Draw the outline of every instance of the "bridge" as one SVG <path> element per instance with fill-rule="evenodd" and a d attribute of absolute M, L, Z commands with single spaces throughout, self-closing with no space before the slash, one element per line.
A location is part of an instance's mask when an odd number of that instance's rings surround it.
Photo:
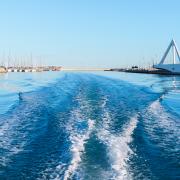
<path fill-rule="evenodd" d="M 172 40 L 169 45 L 162 58 L 159 64 L 153 66 L 154 68 L 159 69 L 165 70 L 172 73 L 179 74 L 180 74 L 180 54 L 177 46 L 174 40 Z M 173 63 L 166 64 L 164 63 L 170 50 L 172 50 L 173 55 L 172 62 Z M 178 59 L 178 61 L 176 60 Z M 177 56 L 177 59 L 176 58 Z"/>

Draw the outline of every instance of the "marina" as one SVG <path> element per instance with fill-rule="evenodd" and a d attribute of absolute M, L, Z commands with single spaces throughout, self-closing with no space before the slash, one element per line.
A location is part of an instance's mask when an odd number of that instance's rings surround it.
<path fill-rule="evenodd" d="M 133 66 L 130 68 L 76 68 L 72 67 L 70 68 L 58 66 L 49 66 L 35 67 L 37 68 L 31 67 L 8 67 L 0 66 L 0 73 L 13 72 L 33 72 L 52 71 L 96 71 L 116 71 L 120 72 L 137 73 L 153 74 L 168 75 L 180 75 L 180 54 L 177 46 L 174 40 L 172 40 L 169 45 L 162 58 L 159 64 L 153 65 L 149 68 L 140 68 L 137 66 Z M 170 64 L 165 63 L 166 58 L 171 49 L 172 51 L 173 58 L 172 59 L 172 63 Z M 177 59 L 176 57 L 177 55 Z"/>
<path fill-rule="evenodd" d="M 0 73 L 16 72 L 36 72 L 51 71 L 60 71 L 62 67 L 58 66 L 50 66 L 34 67 L 7 67 L 7 68 L 3 66 L 0 66 Z"/>
<path fill-rule="evenodd" d="M 180 75 L 180 53 L 176 44 L 174 40 L 172 40 L 169 45 L 162 58 L 159 64 L 154 65 L 153 64 L 151 68 L 138 68 L 138 66 L 132 66 L 132 68 L 120 68 L 110 69 L 110 71 L 128 72 L 129 73 L 139 73 L 152 74 L 169 75 Z M 173 56 L 171 65 L 169 62 L 168 64 L 166 63 L 165 62 L 167 56 L 170 51 L 171 50 L 172 50 L 172 54 Z M 176 57 L 177 55 L 177 59 Z"/>

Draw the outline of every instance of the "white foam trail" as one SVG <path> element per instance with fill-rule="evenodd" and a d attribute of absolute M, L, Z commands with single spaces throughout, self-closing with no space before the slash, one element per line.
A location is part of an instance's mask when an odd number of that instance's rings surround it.
<path fill-rule="evenodd" d="M 176 123 L 172 120 L 171 115 L 166 112 L 161 104 L 159 100 L 157 100 L 153 102 L 148 108 L 148 112 L 151 116 L 155 116 L 156 118 L 155 117 L 156 121 L 158 117 L 158 119 L 159 123 L 158 123 L 160 127 L 165 128 L 172 128 L 172 129 L 176 128 Z"/>
<path fill-rule="evenodd" d="M 70 139 L 72 143 L 71 149 L 72 155 L 72 159 L 70 164 L 68 168 L 65 173 L 64 178 L 64 180 L 68 180 L 73 174 L 77 168 L 79 164 L 81 161 L 81 154 L 83 153 L 84 149 L 84 145 L 87 139 L 89 139 L 89 137 L 93 128 L 94 124 L 94 121 L 90 119 L 88 121 L 88 128 L 86 133 L 84 134 L 72 134 L 70 138 Z"/>
<path fill-rule="evenodd" d="M 78 110 L 77 108 L 73 110 L 71 120 L 73 122 L 69 122 L 69 127 L 67 127 L 67 132 L 70 132 L 70 140 L 72 144 L 70 150 L 72 154 L 72 159 L 70 163 L 70 164 L 65 172 L 64 176 L 64 180 L 66 180 L 71 179 L 71 178 L 75 172 L 78 167 L 80 162 L 81 162 L 81 156 L 85 149 L 85 144 L 86 142 L 89 138 L 94 126 L 94 120 L 90 119 L 87 120 L 88 112 L 90 109 L 91 108 L 88 101 L 87 100 L 85 95 L 84 96 L 83 92 L 79 93 L 76 99 L 77 99 L 79 106 Z M 85 123 L 88 126 L 82 129 L 77 127 L 76 128 L 76 124 L 77 126 Z"/>
<path fill-rule="evenodd" d="M 156 100 L 148 107 L 147 112 L 145 116 L 146 122 L 146 127 L 149 132 L 151 132 L 148 134 L 154 137 L 152 138 L 157 138 L 156 132 L 156 128 L 161 128 L 161 129 L 164 133 L 166 136 L 166 138 L 161 137 L 161 139 L 159 142 L 159 143 L 163 143 L 171 139 L 175 139 L 172 141 L 176 141 L 180 142 L 180 135 L 179 126 L 177 122 L 173 119 L 172 115 L 165 111 L 164 107 L 161 104 L 159 100 Z M 151 121 L 148 120 L 152 119 L 151 120 Z"/>
<path fill-rule="evenodd" d="M 128 171 L 128 166 L 127 162 L 131 154 L 132 156 L 133 152 L 129 146 L 129 145 L 132 141 L 132 136 L 133 132 L 137 125 L 137 121 L 138 122 L 136 117 L 133 117 L 130 122 L 127 126 L 123 128 L 123 131 L 121 135 L 115 135 L 111 134 L 108 130 L 105 129 L 101 131 L 98 135 L 98 136 L 107 146 L 109 151 L 108 154 L 110 158 L 112 170 L 113 170 L 113 179 L 119 180 L 124 179 L 131 179 L 130 173 Z"/>
<path fill-rule="evenodd" d="M 71 115 L 66 127 L 66 131 L 69 132 L 69 139 L 71 143 L 70 149 L 71 155 L 72 153 L 72 158 L 67 168 L 67 164 L 63 164 L 60 162 L 58 166 L 55 167 L 55 169 L 51 168 L 47 168 L 43 173 L 42 171 L 43 177 L 41 178 L 45 179 L 48 176 L 49 179 L 58 180 L 60 179 L 67 180 L 71 179 L 76 172 L 77 168 L 78 168 L 81 161 L 81 157 L 85 149 L 85 144 L 89 138 L 94 126 L 94 120 L 90 119 L 88 119 L 88 112 L 91 108 L 88 101 L 86 100 L 85 96 L 82 91 L 77 95 L 76 100 L 78 104 L 78 107 L 76 107 L 71 111 Z M 51 176 L 49 178 L 48 174 L 49 175 Z"/>
<path fill-rule="evenodd" d="M 133 153 L 133 152 L 129 145 L 132 141 L 132 135 L 134 131 L 134 130 L 137 126 L 138 120 L 137 116 L 135 116 L 131 118 L 129 123 L 124 126 L 122 131 L 121 134 L 113 134 L 108 130 L 111 122 L 111 118 L 109 113 L 106 108 L 105 110 L 104 108 L 103 126 L 103 128 L 99 129 L 98 134 L 98 138 L 107 146 L 108 150 L 108 155 L 110 160 L 112 171 L 111 176 L 113 176 L 109 179 L 120 180 L 128 179 L 132 179 L 131 175 L 129 171 L 128 162 L 129 158 Z M 105 106 L 107 104 L 103 104 L 103 109 Z"/>
<path fill-rule="evenodd" d="M 89 138 L 94 126 L 94 121 L 90 119 L 88 121 L 88 128 L 86 129 L 86 133 L 82 134 L 81 131 L 79 134 L 76 130 L 74 131 L 72 127 L 68 127 L 68 131 L 71 131 L 70 140 L 72 144 L 70 150 L 72 154 L 72 159 L 67 169 L 66 168 L 66 164 L 64 164 L 60 163 L 59 165 L 54 168 L 56 169 L 51 168 L 47 168 L 42 174 L 43 174 L 41 178 L 38 179 L 47 179 L 47 177 L 50 179 L 57 180 L 61 179 L 66 180 L 70 180 L 73 175 L 78 167 L 80 162 L 81 162 L 81 156 L 84 151 L 85 147 L 84 145 Z M 64 177 L 62 177 L 62 174 L 64 174 Z M 78 115 L 77 113 L 76 115 Z M 48 176 L 49 174 L 49 178 Z"/>

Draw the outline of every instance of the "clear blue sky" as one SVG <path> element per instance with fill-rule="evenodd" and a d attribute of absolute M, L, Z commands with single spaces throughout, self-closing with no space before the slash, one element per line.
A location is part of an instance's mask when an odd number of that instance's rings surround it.
<path fill-rule="evenodd" d="M 84 66 L 99 67 L 119 67 L 127 65 L 145 63 L 150 62 L 154 59 L 159 60 L 172 37 L 173 37 L 180 46 L 180 0 L 88 0 L 1 0 L 0 5 L 0 57 L 6 56 L 9 52 L 13 57 L 25 57 L 32 53 L 33 57 L 41 59 L 42 63 L 67 66 L 76 66 L 80 67 Z"/>

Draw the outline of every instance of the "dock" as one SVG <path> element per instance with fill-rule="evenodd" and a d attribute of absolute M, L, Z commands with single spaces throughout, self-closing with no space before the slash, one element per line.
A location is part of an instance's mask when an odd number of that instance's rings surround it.
<path fill-rule="evenodd" d="M 137 73 L 148 74 L 152 74 L 167 75 L 180 75 L 180 73 L 176 72 L 173 72 L 162 69 L 150 68 L 135 68 L 137 69 L 131 68 L 117 68 L 113 69 L 110 69 L 110 71 L 124 72 L 131 73 Z"/>

